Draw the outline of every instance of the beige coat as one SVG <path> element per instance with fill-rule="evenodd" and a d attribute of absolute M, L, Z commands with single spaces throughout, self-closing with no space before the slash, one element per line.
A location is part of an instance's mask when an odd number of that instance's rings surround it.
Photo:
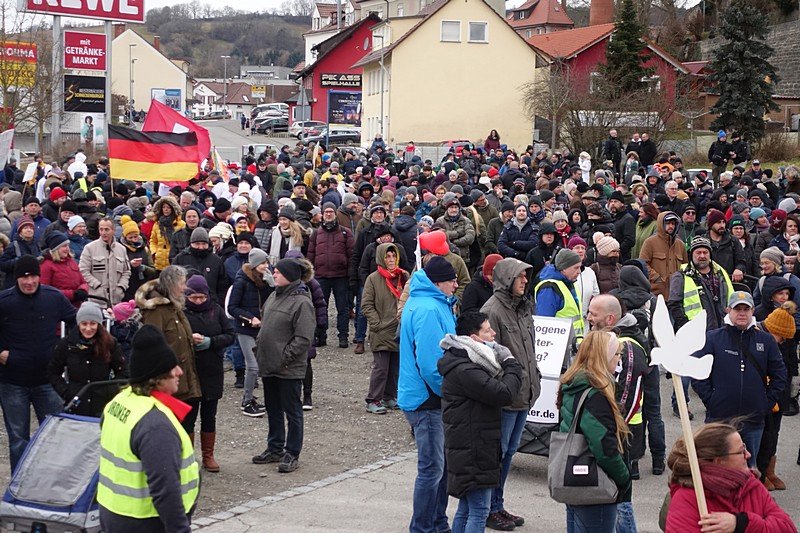
<path fill-rule="evenodd" d="M 122 301 L 125 290 L 128 288 L 131 271 L 126 249 L 123 245 L 116 241 L 110 246 L 105 244 L 100 238 L 86 245 L 82 253 L 79 264 L 80 271 L 89 286 L 90 295 L 109 299 L 112 306 Z"/>

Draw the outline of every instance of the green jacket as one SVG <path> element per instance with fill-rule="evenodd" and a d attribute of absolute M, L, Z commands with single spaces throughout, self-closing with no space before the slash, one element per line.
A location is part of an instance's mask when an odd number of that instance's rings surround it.
<path fill-rule="evenodd" d="M 622 455 L 618 450 L 615 430 L 616 426 L 612 410 L 605 396 L 598 389 L 593 389 L 585 401 L 578 427 L 578 431 L 584 435 L 590 450 L 596 458 L 597 463 L 617 485 L 619 490 L 618 502 L 624 502 L 631 501 L 631 483 L 630 474 Z M 560 432 L 568 432 L 573 420 L 575 409 L 583 391 L 591 386 L 585 374 L 581 372 L 576 375 L 572 382 L 561 385 L 561 391 L 562 397 L 560 411 Z"/>
<path fill-rule="evenodd" d="M 650 220 L 648 223 L 644 224 L 637 222 L 635 232 L 635 243 L 631 253 L 631 258 L 639 258 L 640 252 L 645 240 L 656 232 L 657 227 L 656 220 Z"/>

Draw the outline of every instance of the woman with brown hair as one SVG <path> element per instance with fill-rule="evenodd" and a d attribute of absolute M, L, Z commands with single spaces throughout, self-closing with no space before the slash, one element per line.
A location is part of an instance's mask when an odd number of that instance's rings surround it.
<path fill-rule="evenodd" d="M 620 360 L 620 344 L 615 334 L 602 331 L 591 331 L 585 337 L 572 364 L 562 376 L 557 402 L 561 416 L 560 431 L 565 433 L 569 431 L 580 399 L 584 392 L 589 389 L 577 427 L 584 436 L 600 468 L 616 483 L 619 492 L 617 502 L 597 505 L 567 505 L 567 533 L 577 533 L 590 531 L 597 533 L 614 533 L 617 520 L 617 503 L 631 501 L 631 482 L 629 470 L 622 456 L 624 442 L 630 433 L 619 409 L 615 396 L 615 382 L 613 374 Z"/>
<path fill-rule="evenodd" d="M 286 206 L 280 210 L 278 217 L 278 226 L 272 231 L 271 238 L 268 248 L 264 250 L 267 254 L 271 265 L 275 265 L 279 260 L 285 257 L 286 253 L 290 250 L 298 250 L 305 254 L 310 233 L 303 228 L 295 219 L 295 210 L 290 206 Z"/>
<path fill-rule="evenodd" d="M 750 455 L 735 426 L 724 423 L 708 423 L 694 433 L 694 441 L 709 514 L 700 517 L 684 437 L 678 438 L 666 462 L 671 470 L 670 487 L 671 498 L 666 520 L 666 531 L 696 532 L 717 531 L 722 532 L 751 531 L 783 533 L 796 532 L 796 528 L 788 514 L 778 506 L 753 471 L 749 469 L 747 462 Z"/>
<path fill-rule="evenodd" d="M 49 382 L 66 404 L 88 383 L 113 379 L 124 379 L 128 377 L 128 367 L 127 362 L 117 341 L 104 329 L 102 312 L 98 305 L 88 301 L 79 308 L 76 317 L 77 326 L 56 344 L 48 369 Z M 106 404 L 120 391 L 118 386 L 110 385 L 96 387 L 89 390 L 75 409 L 75 414 L 96 417 L 100 417 Z"/>

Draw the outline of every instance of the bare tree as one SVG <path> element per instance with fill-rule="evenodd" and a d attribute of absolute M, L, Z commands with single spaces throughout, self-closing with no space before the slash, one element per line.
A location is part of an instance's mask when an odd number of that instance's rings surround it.
<path fill-rule="evenodd" d="M 557 148 L 559 141 L 559 129 L 562 117 L 570 100 L 574 94 L 574 85 L 571 80 L 567 66 L 562 61 L 557 61 L 548 67 L 536 69 L 536 77 L 535 81 L 524 84 L 521 89 L 524 108 L 534 123 L 538 115 L 550 121 L 551 125 L 551 133 L 550 144 L 552 148 Z"/>

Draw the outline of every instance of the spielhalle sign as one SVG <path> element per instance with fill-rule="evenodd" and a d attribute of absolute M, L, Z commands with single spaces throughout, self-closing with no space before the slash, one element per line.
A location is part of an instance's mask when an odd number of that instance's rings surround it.
<path fill-rule="evenodd" d="M 18 7 L 19 11 L 71 17 L 89 18 L 116 21 L 143 23 L 145 18 L 144 0 L 18 0 Z"/>
<path fill-rule="evenodd" d="M 320 82 L 322 87 L 347 87 L 360 88 L 362 83 L 361 74 L 346 74 L 324 73 L 321 76 Z"/>
<path fill-rule="evenodd" d="M 71 69 L 93 70 L 104 71 L 106 68 L 106 35 L 101 33 L 66 31 L 64 33 L 64 68 Z"/>

